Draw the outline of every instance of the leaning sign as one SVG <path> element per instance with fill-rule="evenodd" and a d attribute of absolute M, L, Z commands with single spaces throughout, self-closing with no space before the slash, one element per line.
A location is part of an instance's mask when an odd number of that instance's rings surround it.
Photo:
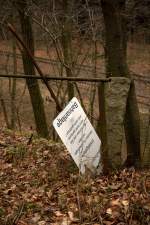
<path fill-rule="evenodd" d="M 67 148 L 75 162 L 83 175 L 85 172 L 85 167 L 86 167 L 92 171 L 97 168 L 98 165 L 100 160 L 100 150 L 101 142 L 93 127 L 90 122 L 80 104 L 78 100 L 74 97 L 68 104 L 64 109 L 56 118 L 53 122 L 53 125 L 58 134 Z"/>

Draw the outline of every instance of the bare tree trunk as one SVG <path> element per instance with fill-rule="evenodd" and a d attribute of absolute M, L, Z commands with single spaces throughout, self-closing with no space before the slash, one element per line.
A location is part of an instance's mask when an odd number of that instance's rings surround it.
<path fill-rule="evenodd" d="M 70 9 L 71 1 L 67 0 L 63 0 L 63 7 L 64 17 L 62 27 L 63 27 L 62 32 L 62 46 L 63 50 L 64 62 L 66 67 L 65 68 L 67 77 L 71 77 L 73 76 L 72 72 L 73 72 L 73 62 L 72 56 L 73 52 L 72 51 L 72 39 L 71 34 L 72 30 L 71 25 L 71 19 L 69 15 L 70 11 Z M 72 83 L 70 82 L 68 82 L 68 98 L 69 100 L 73 98 L 74 96 L 74 87 Z"/>
<path fill-rule="evenodd" d="M 49 134 L 47 125 L 45 112 L 44 109 L 43 101 L 40 90 L 38 82 L 36 79 L 26 79 L 27 84 L 30 96 L 33 109 L 36 127 L 37 133 L 42 137 L 47 138 Z M 20 21 L 22 33 L 23 40 L 26 45 L 30 50 L 33 56 L 34 54 L 34 44 L 32 28 L 31 21 L 29 17 L 30 16 L 25 15 L 25 12 L 27 4 L 26 1 L 22 1 L 18 0 L 17 3 Z M 30 58 L 24 49 L 22 55 L 24 70 L 25 74 L 29 75 L 30 74 L 34 75 L 35 73 L 34 66 Z"/>
<path fill-rule="evenodd" d="M 11 129 L 15 129 L 15 118 L 16 120 L 15 111 L 15 107 L 16 109 L 15 105 L 16 89 L 16 80 L 15 77 L 12 81 L 11 94 L 10 92 L 11 98 Z M 14 38 L 13 41 L 13 58 L 14 72 L 15 76 L 17 73 L 17 64 L 16 49 L 16 42 Z"/>
<path fill-rule="evenodd" d="M 126 56 L 127 58 L 127 35 L 125 13 L 125 6 L 126 0 L 101 0 L 102 10 L 104 18 L 105 32 L 105 46 L 106 64 L 107 76 L 125 76 L 131 78 L 128 70 L 127 61 Z M 127 105 L 124 124 L 126 137 L 127 147 L 127 158 L 126 165 L 128 166 L 135 165 L 133 166 L 139 165 L 141 160 L 140 155 L 140 119 L 135 90 L 134 82 L 132 82 L 129 93 L 127 101 Z"/>
<path fill-rule="evenodd" d="M 3 112 L 5 121 L 6 123 L 7 128 L 10 129 L 10 125 L 7 112 L 5 102 L 3 98 L 0 98 L 0 100 Z"/>

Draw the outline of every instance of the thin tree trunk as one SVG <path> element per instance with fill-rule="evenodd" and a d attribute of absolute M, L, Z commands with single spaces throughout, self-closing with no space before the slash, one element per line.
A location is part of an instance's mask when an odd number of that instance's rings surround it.
<path fill-rule="evenodd" d="M 125 6 L 126 0 L 101 0 L 102 10 L 104 18 L 105 32 L 105 46 L 106 64 L 106 68 L 107 76 L 125 76 L 131 78 L 128 70 L 127 61 L 127 39 L 126 32 L 127 34 L 126 25 L 126 20 L 124 16 L 125 14 Z M 127 147 L 127 158 L 126 165 L 138 165 L 140 162 L 140 119 L 135 90 L 134 82 L 132 82 L 131 85 L 128 97 L 124 124 L 126 137 Z"/>
<path fill-rule="evenodd" d="M 5 102 L 3 98 L 0 99 L 0 100 L 3 112 L 5 121 L 6 123 L 7 128 L 10 129 L 10 125 L 7 112 Z"/>
<path fill-rule="evenodd" d="M 15 114 L 15 107 L 16 109 L 15 105 L 16 89 L 16 81 L 15 77 L 12 81 L 11 94 L 10 92 L 11 96 L 11 129 L 14 129 L 15 127 L 15 117 L 16 119 Z M 14 38 L 13 41 L 13 58 L 14 72 L 15 76 L 17 73 L 17 65 L 16 50 L 16 42 Z"/>
<path fill-rule="evenodd" d="M 26 79 L 27 84 L 31 100 L 35 120 L 36 128 L 38 135 L 42 137 L 47 138 L 49 134 L 46 120 L 46 116 L 45 114 L 43 101 L 40 90 L 38 82 L 36 79 Z M 30 50 L 33 56 L 34 56 L 34 44 L 32 28 L 30 17 L 25 15 L 26 5 L 27 5 L 25 1 L 23 2 L 18 0 L 17 2 L 18 6 L 19 15 L 22 33 L 23 40 L 26 45 Z M 34 66 L 30 58 L 27 53 L 23 50 L 22 57 L 23 61 L 24 71 L 26 75 L 32 74 L 33 76 L 35 73 Z"/>
<path fill-rule="evenodd" d="M 94 109 L 94 105 L 96 93 L 96 86 L 95 84 L 93 88 L 92 86 L 90 102 L 90 120 L 93 125 L 93 119 Z M 97 68 L 96 70 L 97 66 L 97 42 L 98 41 L 94 40 L 94 45 L 93 60 L 94 68 L 93 73 L 93 77 L 95 77 L 96 79 L 97 75 Z"/>
<path fill-rule="evenodd" d="M 64 14 L 62 34 L 62 46 L 63 50 L 64 62 L 66 66 L 65 68 L 67 77 L 71 77 L 73 76 L 72 71 L 73 73 L 73 69 L 72 54 L 73 54 L 72 49 L 72 40 L 71 33 L 72 31 L 70 17 L 69 18 L 70 8 L 71 2 L 68 0 L 63 0 L 63 10 Z M 68 82 L 68 98 L 69 100 L 73 98 L 74 96 L 74 85 L 70 82 Z"/>

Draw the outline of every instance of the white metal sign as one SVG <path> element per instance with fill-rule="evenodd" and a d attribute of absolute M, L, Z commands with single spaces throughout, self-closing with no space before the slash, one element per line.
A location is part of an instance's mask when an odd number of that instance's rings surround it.
<path fill-rule="evenodd" d="M 85 173 L 85 166 L 91 170 L 95 169 L 98 166 L 100 158 L 100 150 L 101 142 L 93 127 L 90 122 L 80 104 L 78 100 L 74 97 L 68 104 L 64 109 L 56 118 L 53 122 L 53 125 L 57 132 L 60 137 L 70 153 L 72 157 L 82 173 Z"/>

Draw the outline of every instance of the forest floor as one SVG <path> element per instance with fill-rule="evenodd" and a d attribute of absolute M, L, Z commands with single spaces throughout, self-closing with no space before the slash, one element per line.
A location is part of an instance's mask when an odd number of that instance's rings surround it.
<path fill-rule="evenodd" d="M 0 225 L 69 225 L 73 224 L 102 225 L 146 225 L 150 224 L 150 170 L 143 170 L 137 171 L 133 168 L 112 172 L 107 176 L 102 175 L 94 176 L 87 174 L 83 176 L 80 175 L 76 166 L 68 153 L 62 144 L 33 137 L 32 142 L 30 139 L 30 133 L 22 135 L 8 130 L 0 130 Z"/>

